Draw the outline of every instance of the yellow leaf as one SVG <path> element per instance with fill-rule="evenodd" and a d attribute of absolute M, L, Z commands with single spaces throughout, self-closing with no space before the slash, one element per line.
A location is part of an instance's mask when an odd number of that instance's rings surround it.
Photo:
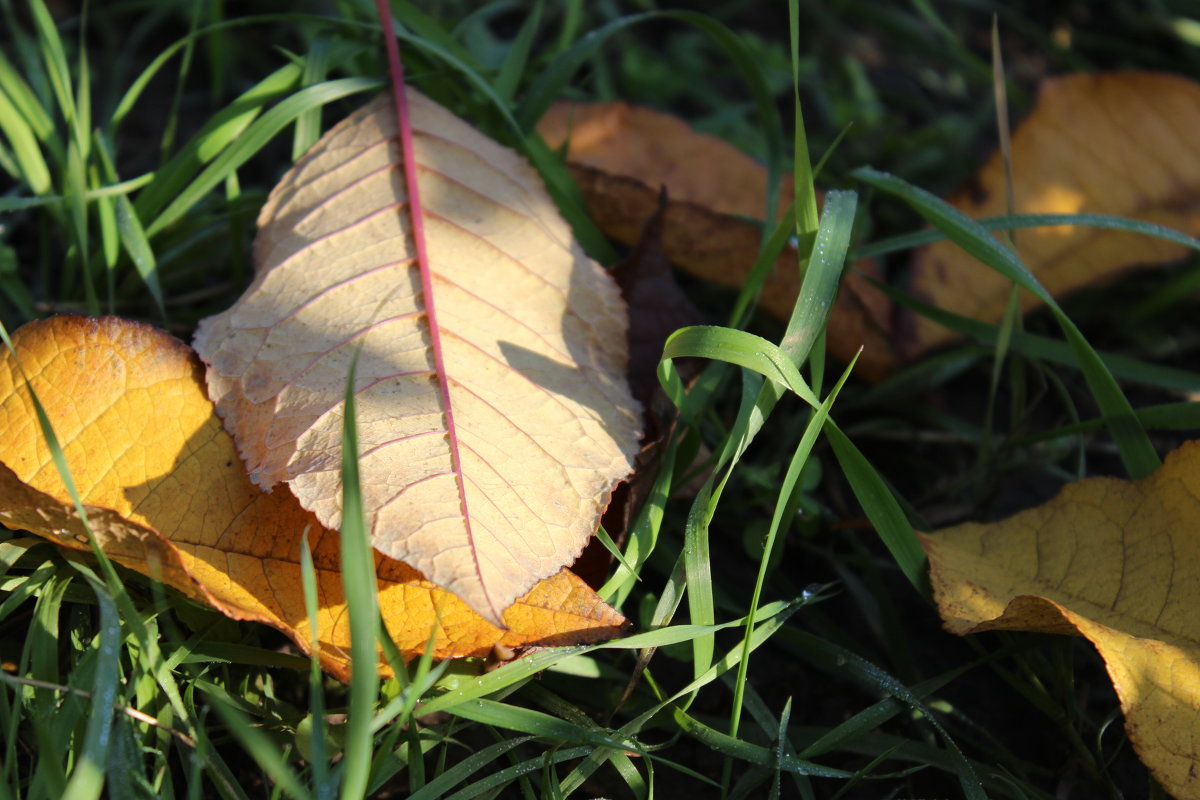
<path fill-rule="evenodd" d="M 1104 659 L 1124 712 L 1128 735 L 1141 759 L 1167 791 L 1177 798 L 1200 798 L 1200 712 L 1200 549 L 1200 443 L 1192 441 L 1168 457 L 1163 467 L 1147 478 L 1133 482 L 1095 477 L 1068 486 L 1052 501 L 997 523 L 961 525 L 920 537 L 928 555 L 935 598 L 946 628 L 956 634 L 1002 629 L 1078 634 L 1090 639 Z"/>
<path fill-rule="evenodd" d="M 13 335 L 18 357 L 55 430 L 101 546 L 117 562 L 163 581 L 234 618 L 261 621 L 284 631 L 306 649 L 311 649 L 299 564 L 303 536 L 307 532 L 318 576 L 319 655 L 324 668 L 343 678 L 348 674 L 349 633 L 338 565 L 338 533 L 325 528 L 285 490 L 267 494 L 251 483 L 232 443 L 205 394 L 202 366 L 185 344 L 154 328 L 114 317 L 94 319 L 64 316 L 25 325 Z M 378 556 L 380 605 L 385 625 L 406 658 L 421 653 L 435 623 L 438 627 L 435 657 L 486 656 L 497 643 L 510 649 L 601 641 L 619 634 L 625 621 L 567 569 L 541 582 L 505 612 L 503 631 L 479 616 L 457 597 L 434 586 L 406 563 Z M 6 350 L 0 356 L 0 523 L 25 529 L 75 549 L 87 549 L 85 533 L 51 459 L 17 363 Z"/>
<path fill-rule="evenodd" d="M 1196 131 L 1200 129 L 1200 85 L 1178 76 L 1153 73 L 1119 73 L 1095 75 L 1078 74 L 1049 79 L 1042 85 L 1036 106 L 1012 136 L 1015 208 L 1018 213 L 1058 214 L 1099 213 L 1130 217 L 1171 227 L 1195 235 L 1200 234 L 1200 150 L 1196 144 Z M 1026 265 L 1056 298 L 1132 267 L 1158 265 L 1182 258 L 1188 251 L 1184 246 L 1137 234 L 1073 226 L 1059 226 L 1017 230 L 1018 251 Z M 956 313 L 994 322 L 1002 317 L 1012 282 L 974 260 L 957 246 L 943 240 L 920 250 L 913 264 L 911 292 Z M 948 200 L 973 219 L 1007 214 L 1003 160 L 997 151 L 967 187 Z M 957 336 L 953 332 L 919 316 L 911 315 L 912 326 L 903 348 L 912 358 Z M 1026 311 L 1038 304 L 1035 298 L 1023 292 L 1022 306 Z"/>
<path fill-rule="evenodd" d="M 552 148 L 568 145 L 567 158 L 596 224 L 608 237 L 634 245 L 657 210 L 660 187 L 665 187 L 669 197 L 662 228 L 663 249 L 670 260 L 689 273 L 723 286 L 741 288 L 758 256 L 763 233 L 760 221 L 765 215 L 766 169 L 725 141 L 696 131 L 675 116 L 618 102 L 589 104 L 556 103 L 538 124 L 538 130 Z M 860 275 L 847 270 L 827 327 L 829 349 L 840 360 L 849 361 L 863 345 L 865 349 L 857 364 L 855 373 L 877 381 L 897 366 L 891 343 L 891 302 Z M 798 295 L 801 281 L 796 250 L 788 246 L 779 257 L 767 279 L 760 300 L 762 308 L 777 318 L 788 320 Z M 784 176 L 780 193 L 780 213 L 790 205 L 793 193 L 791 176 Z M 879 268 L 872 262 L 858 262 L 856 269 L 876 277 Z"/>
<path fill-rule="evenodd" d="M 409 89 L 434 308 L 424 295 L 401 166 L 395 110 L 385 95 L 330 130 L 279 183 L 259 216 L 255 282 L 230 310 L 202 322 L 194 345 L 208 368 L 209 392 L 259 487 L 283 483 L 329 528 L 340 525 L 340 450 L 344 388 L 351 358 L 360 351 L 356 384 L 364 505 L 374 547 L 391 558 L 408 562 L 494 623 L 517 597 L 576 558 L 594 531 L 615 484 L 629 473 L 638 442 L 640 411 L 626 384 L 626 311 L 610 275 L 583 254 L 533 169 L 520 156 L 488 139 L 435 103 Z"/>

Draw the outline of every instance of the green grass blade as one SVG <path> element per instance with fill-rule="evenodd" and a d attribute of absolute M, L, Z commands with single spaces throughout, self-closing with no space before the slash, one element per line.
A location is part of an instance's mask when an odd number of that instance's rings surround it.
<path fill-rule="evenodd" d="M 433 800 L 444 797 L 446 793 L 464 781 L 479 770 L 495 762 L 507 752 L 533 739 L 533 736 L 520 736 L 497 742 L 470 755 L 428 783 L 423 788 L 409 796 L 407 800 Z"/>
<path fill-rule="evenodd" d="M 300 85 L 306 87 L 325 81 L 330 65 L 330 40 L 324 36 L 318 36 L 313 42 L 305 58 L 303 72 L 300 78 Z M 296 121 L 292 147 L 292 160 L 296 161 L 316 143 L 321 133 L 321 109 L 317 106 L 299 115 Z"/>
<path fill-rule="evenodd" d="M 1095 399 L 1106 419 L 1127 471 L 1133 479 L 1143 477 L 1154 471 L 1161 463 L 1151 443 L 1136 418 L 1128 401 L 1098 355 L 1053 298 L 1024 266 L 1016 255 L 960 211 L 926 191 L 911 185 L 894 176 L 864 167 L 854 171 L 854 176 L 875 187 L 899 197 L 968 253 L 1030 292 L 1047 305 L 1059 324 L 1078 361 Z"/>
<path fill-rule="evenodd" d="M 1200 252 L 1200 240 L 1169 227 L 1136 219 L 1096 213 L 1081 213 L 1077 214 L 1017 214 L 975 219 L 976 224 L 989 232 L 1044 227 L 1074 226 L 1131 232 L 1162 239 Z M 942 231 L 935 229 L 915 232 L 896 236 L 857 248 L 851 256 L 853 260 L 876 257 L 933 243 L 948 238 Z"/>
<path fill-rule="evenodd" d="M 351 363 L 346 384 L 342 441 L 342 500 L 341 551 L 342 581 L 348 609 L 351 644 L 350 708 L 346 728 L 345 756 L 342 763 L 342 784 L 340 797 L 347 799 L 365 797 L 370 777 L 372 749 L 372 716 L 378 699 L 379 683 L 377 645 L 380 623 L 374 559 L 363 512 L 358 463 L 358 442 L 355 406 L 357 353 Z"/>
<path fill-rule="evenodd" d="M 325 718 L 325 706 L 322 673 L 319 656 L 319 644 L 318 601 L 319 595 L 315 570 L 308 538 L 309 530 L 303 532 L 300 559 L 301 575 L 306 615 L 309 622 L 309 636 L 312 647 L 310 655 L 309 686 L 309 713 L 312 723 L 312 731 L 309 757 L 312 773 L 312 782 L 316 788 L 316 800 L 325 800 L 333 797 L 335 788 L 329 779 L 329 767 L 326 740 L 327 722 Z"/>
<path fill-rule="evenodd" d="M 825 427 L 825 431 L 840 465 L 847 478 L 856 497 L 874 528 L 908 580 L 923 596 L 929 596 L 925 554 L 916 538 L 912 528 L 888 486 L 856 447 L 831 420 Z"/>
<path fill-rule="evenodd" d="M 536 0 L 508 50 L 495 82 L 496 93 L 504 101 L 510 103 L 515 96 L 521 77 L 525 74 L 532 46 L 539 27 L 545 4 L 544 0 Z"/>
<path fill-rule="evenodd" d="M 252 124 L 181 192 L 146 228 L 147 235 L 152 236 L 177 221 L 206 195 L 224 181 L 230 174 L 253 156 L 270 140 L 305 111 L 329 103 L 347 96 L 381 87 L 384 81 L 371 78 L 346 78 L 326 82 L 298 91 L 266 112 Z"/>
<path fill-rule="evenodd" d="M 270 778 L 277 790 L 293 800 L 308 800 L 311 796 L 287 763 L 277 744 L 266 734 L 259 730 L 244 713 L 237 708 L 233 698 L 218 686 L 206 682 L 201 686 L 216 713 L 225 723 L 227 728 L 243 749 Z"/>
<path fill-rule="evenodd" d="M 818 436 L 828 419 L 829 411 L 854 367 L 853 361 L 843 373 L 837 384 L 812 416 L 796 448 L 780 488 L 775 507 L 765 540 L 747 617 L 745 643 L 734 688 L 729 732 L 732 737 L 737 735 L 739 727 L 750 659 L 748 649 L 755 618 L 766 580 L 770 557 L 774 550 L 776 539 L 786 520 L 790 521 L 795 515 L 801 489 L 799 482 L 803 468 L 807 461 Z"/>
<path fill-rule="evenodd" d="M 288 64 L 272 73 L 244 92 L 210 118 L 200 130 L 168 161 L 155 172 L 153 181 L 137 196 L 136 207 L 139 217 L 144 220 L 151 218 L 182 192 L 198 171 L 240 137 L 261 113 L 265 106 L 293 89 L 303 73 L 296 65 Z M 211 185 L 216 186 L 225 176 L 221 176 Z M 303 111 L 297 117 L 309 112 Z"/>
<path fill-rule="evenodd" d="M 1200 391 L 1200 374 L 1185 370 L 1152 364 L 1127 356 L 1101 352 L 1100 359 L 1114 376 L 1153 386 L 1186 392 Z M 867 278 L 880 290 L 895 302 L 983 345 L 992 346 L 998 341 L 999 333 L 997 326 L 953 313 L 921 301 L 886 284 Z M 1014 331 L 1010 347 L 1012 351 L 1036 359 L 1078 368 L 1078 362 L 1069 343 L 1022 331 Z"/>
<path fill-rule="evenodd" d="M 52 183 L 50 173 L 32 128 L 28 121 L 18 110 L 2 87 L 0 87 L 0 131 L 4 132 L 12 149 L 12 156 L 20 173 L 19 177 L 28 185 L 34 194 L 45 195 L 50 191 Z"/>
<path fill-rule="evenodd" d="M 116 703 L 120 678 L 121 623 L 116 606 L 103 582 L 85 567 L 75 565 L 88 581 L 96 598 L 100 614 L 99 649 L 96 653 L 96 668 L 91 691 L 91 710 L 82 747 L 78 754 L 78 759 L 63 796 L 63 800 L 82 800 L 100 797 L 105 781 L 105 767 L 108 761 L 114 713 L 113 708 Z"/>

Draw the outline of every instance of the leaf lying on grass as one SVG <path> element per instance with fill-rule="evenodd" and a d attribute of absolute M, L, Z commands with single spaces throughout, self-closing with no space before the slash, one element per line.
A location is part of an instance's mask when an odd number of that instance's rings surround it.
<path fill-rule="evenodd" d="M 1168 457 L 1163 467 L 1145 479 L 1131 482 L 1108 478 L 1092 478 L 1069 485 L 1052 501 L 994 524 L 965 524 L 920 537 L 929 557 L 935 599 L 947 630 L 960 635 L 1003 628 L 1086 636 L 1103 656 L 1126 717 L 1126 730 L 1139 756 L 1166 790 L 1177 798 L 1200 798 L 1200 776 L 1193 766 L 1200 761 L 1200 616 L 1196 612 L 1200 588 L 1200 442 L 1190 442 Z"/>
<path fill-rule="evenodd" d="M 344 383 L 352 355 L 360 350 L 356 384 L 364 510 L 373 545 L 380 553 L 410 563 L 493 622 L 535 583 L 574 560 L 594 532 L 615 484 L 629 473 L 637 449 L 639 412 L 626 384 L 626 312 L 612 279 L 581 251 L 534 171 L 518 154 L 492 141 L 428 98 L 408 90 L 420 202 L 413 204 L 403 176 L 396 111 L 388 97 L 378 98 L 329 131 L 277 185 L 259 216 L 255 282 L 230 310 L 202 322 L 194 345 L 208 366 L 208 389 L 257 484 L 266 489 L 282 481 L 328 527 L 340 526 L 340 455 Z M 424 232 L 413 227 L 408 206 L 422 208 Z"/>
<path fill-rule="evenodd" d="M 1200 150 L 1196 146 L 1196 131 L 1200 129 L 1200 85 L 1176 75 L 1144 73 L 1082 74 L 1049 79 L 1043 84 L 1035 109 L 1012 135 L 1015 210 L 1020 213 L 1056 214 L 1099 213 L 1124 216 L 1168 226 L 1195 235 L 1200 233 Z M 1073 226 L 1057 226 L 1018 231 L 1017 241 L 1023 262 L 1056 298 L 1135 266 L 1152 266 L 1178 260 L 1189 251 L 1182 245 L 1123 231 Z M 941 241 L 919 250 L 912 268 L 911 291 L 923 299 L 960 314 L 992 322 L 1001 320 L 1012 283 L 979 263 L 951 242 Z M 948 200 L 972 219 L 1007 214 L 1003 159 L 997 151 L 969 185 Z M 904 352 L 911 359 L 955 337 L 954 333 L 930 320 L 914 315 L 900 325 Z M 1022 293 L 1022 306 L 1026 311 L 1039 304 L 1033 296 Z"/>
<path fill-rule="evenodd" d="M 669 198 L 662 230 L 663 247 L 670 261 L 700 278 L 739 289 L 746 281 L 758 255 L 763 235 L 767 182 L 766 169 L 728 143 L 692 129 L 680 119 L 653 110 L 616 103 L 581 104 L 560 103 L 550 109 L 537 128 L 551 147 L 567 146 L 567 158 L 598 227 L 608 236 L 627 244 L 636 244 L 645 225 L 656 211 L 660 188 L 666 188 Z M 828 322 L 828 349 L 847 364 L 864 347 L 855 372 L 869 379 L 883 378 L 896 364 L 889 339 L 891 328 L 891 302 L 857 273 L 848 270 Z M 785 247 L 765 282 L 760 300 L 763 310 L 782 320 L 789 319 L 798 295 L 802 277 L 795 248 Z M 787 207 L 792 195 L 791 177 L 784 177 L 781 193 L 781 210 Z M 854 267 L 874 276 L 879 272 L 873 262 L 861 261 Z"/>
<path fill-rule="evenodd" d="M 20 368 L 46 408 L 103 549 L 117 562 L 160 580 L 234 618 L 261 621 L 281 629 L 307 650 L 311 645 L 301 586 L 300 555 L 303 534 L 308 531 L 317 573 L 320 637 L 317 648 L 324 668 L 343 678 L 348 674 L 348 630 L 338 564 L 338 533 L 325 528 L 286 491 L 264 492 L 253 485 L 205 393 L 202 366 L 185 344 L 156 329 L 119 318 L 58 317 L 25 325 L 13 335 L 20 366 L 6 350 L 0 358 L 0 484 L 0 523 L 37 533 L 73 549 L 87 550 L 87 539 L 45 445 Z M 474 613 L 462 600 L 430 583 L 406 563 L 378 557 L 380 605 L 385 625 L 406 658 L 420 653 L 436 624 L 435 657 L 487 656 L 496 644 L 511 648 L 597 642 L 620 634 L 624 620 L 566 569 L 541 582 L 504 613 L 505 632 Z"/>

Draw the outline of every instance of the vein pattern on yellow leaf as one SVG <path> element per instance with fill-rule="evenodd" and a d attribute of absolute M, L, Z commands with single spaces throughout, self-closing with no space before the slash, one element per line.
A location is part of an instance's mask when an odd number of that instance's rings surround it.
<path fill-rule="evenodd" d="M 626 313 L 612 278 L 582 253 L 532 168 L 518 154 L 493 142 L 418 92 L 408 91 L 437 323 L 431 321 L 415 254 L 393 105 L 382 96 L 335 127 L 281 180 L 259 216 L 255 282 L 229 311 L 204 321 L 194 344 L 208 368 L 208 390 L 257 483 L 266 489 L 282 481 L 328 527 L 340 525 L 340 444 L 344 387 L 351 358 L 360 352 L 356 382 L 364 502 L 373 545 L 388 557 L 406 561 L 496 623 L 512 601 L 574 559 L 592 534 L 615 484 L 629 473 L 638 442 L 639 410 L 626 385 Z M 444 372 L 433 355 L 438 341 Z"/>
<path fill-rule="evenodd" d="M 1127 732 L 1139 755 L 1167 791 L 1177 798 L 1200 798 L 1200 777 L 1193 768 L 1200 760 L 1200 574 L 1200 444 L 1193 441 L 1167 457 L 1163 468 L 1139 482 L 1095 477 L 1068 486 L 1052 501 L 997 523 L 961 525 L 920 537 L 930 559 L 930 573 L 938 608 L 947 629 L 959 635 L 997 629 L 1076 634 L 1089 638 L 1104 659 L 1125 715 Z"/>
<path fill-rule="evenodd" d="M 626 244 L 635 244 L 657 208 L 660 188 L 666 187 L 669 198 L 662 226 L 662 247 L 670 260 L 687 272 L 717 284 L 738 289 L 744 284 L 759 253 L 763 233 L 761 224 L 744 218 L 764 219 L 768 176 L 764 167 L 725 141 L 697 131 L 679 118 L 646 108 L 617 103 L 558 103 L 538 123 L 538 130 L 552 148 L 568 145 L 567 159 L 598 227 L 607 235 Z M 847 273 L 829 320 L 828 347 L 840 360 L 849 361 L 863 344 L 865 348 L 855 371 L 869 379 L 881 379 L 896 366 L 891 344 L 891 305 L 885 296 L 852 270 Z M 762 308 L 777 318 L 788 320 L 798 295 L 801 279 L 796 250 L 788 246 L 779 257 L 767 279 L 760 300 Z M 793 200 L 792 178 L 783 176 L 778 209 L 783 212 Z M 875 277 L 878 271 L 872 262 L 861 262 L 855 267 Z"/>
<path fill-rule="evenodd" d="M 1115 73 L 1095 75 L 1078 74 L 1049 79 L 1042 85 L 1036 105 L 1012 136 L 1015 210 L 1019 213 L 1057 214 L 1098 213 L 1130 217 L 1171 227 L 1193 235 L 1200 234 L 1200 149 L 1196 144 L 1196 131 L 1200 129 L 1200 85 L 1178 76 L 1152 73 Z M 1073 226 L 1056 226 L 1016 231 L 1018 249 L 1025 264 L 1056 298 L 1132 267 L 1158 265 L 1182 258 L 1188 251 L 1184 246 L 1133 233 Z M 942 241 L 921 249 L 913 263 L 912 292 L 953 312 L 994 322 L 1002 317 L 1012 282 L 979 263 L 951 242 Z M 972 218 L 1005 215 L 1007 210 L 1003 159 L 997 151 L 967 187 L 948 200 Z M 913 357 L 954 337 L 955 333 L 915 314 L 905 341 L 905 352 Z M 1024 292 L 1021 300 L 1025 311 L 1037 305 L 1036 299 Z"/>
<path fill-rule="evenodd" d="M 13 336 L 19 360 L 51 420 L 102 548 L 114 561 L 163 581 L 234 618 L 261 621 L 281 629 L 307 650 L 312 647 L 301 587 L 299 559 L 305 532 L 312 548 L 318 581 L 319 629 L 318 653 L 326 670 L 343 677 L 348 673 L 349 632 L 338 564 L 338 533 L 325 528 L 287 492 L 266 493 L 252 484 L 204 389 L 202 365 L 184 344 L 155 328 L 116 318 L 58 317 L 24 326 Z M 624 620 L 566 569 L 541 582 L 506 611 L 503 631 L 473 612 L 462 600 L 433 585 L 407 563 L 377 557 L 381 613 L 387 628 L 406 658 L 421 652 L 436 624 L 435 657 L 484 656 L 497 644 L 512 648 L 600 641 L 619 634 Z M 0 523 L 37 533 L 73 549 L 87 549 L 87 538 L 48 452 L 18 365 L 6 350 L 0 357 L 0 477 Z"/>

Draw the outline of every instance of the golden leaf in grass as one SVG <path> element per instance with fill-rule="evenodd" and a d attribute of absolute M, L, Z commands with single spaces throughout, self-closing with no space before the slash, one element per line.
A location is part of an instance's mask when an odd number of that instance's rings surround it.
<path fill-rule="evenodd" d="M 1069 485 L 1051 501 L 994 524 L 964 524 L 920 537 L 929 557 L 934 596 L 946 629 L 959 635 L 1001 629 L 1073 634 L 1089 638 L 1103 658 L 1125 714 L 1126 730 L 1138 754 L 1164 788 L 1176 798 L 1200 798 L 1200 672 L 1200 484 L 1200 443 L 1190 442 L 1168 456 L 1163 467 L 1140 481 L 1094 478 Z"/>
<path fill-rule="evenodd" d="M 306 532 L 317 572 L 319 640 L 315 646 L 325 669 L 343 678 L 348 674 L 349 631 L 340 573 L 338 533 L 324 527 L 286 491 L 264 492 L 251 482 L 205 391 L 202 365 L 184 344 L 155 328 L 113 317 L 94 319 L 66 316 L 28 324 L 13 335 L 18 361 L 6 350 L 0 357 L 0 477 L 0 522 L 11 528 L 23 528 L 74 549 L 87 549 L 87 537 L 47 449 L 21 369 L 48 413 L 102 549 L 115 561 L 162 581 L 232 617 L 265 622 L 285 632 L 306 649 L 313 649 L 301 586 L 299 557 Z M 435 657 L 486 656 L 495 645 L 512 648 L 593 642 L 619 635 L 625 621 L 567 569 L 540 582 L 504 612 L 504 631 L 472 611 L 462 600 L 432 584 L 408 564 L 378 556 L 380 609 L 387 629 L 407 658 L 421 652 L 436 624 Z"/>
<path fill-rule="evenodd" d="M 1057 77 L 1043 83 L 1034 109 L 1012 134 L 1015 210 L 1019 213 L 1048 214 L 1096 213 L 1123 216 L 1168 226 L 1193 235 L 1200 234 L 1200 152 L 1195 131 L 1200 130 L 1200 85 L 1175 75 L 1135 72 Z M 1016 238 L 1021 259 L 1052 295 L 1059 297 L 1137 266 L 1155 266 L 1180 259 L 1189 252 L 1185 246 L 1134 233 L 1077 226 L 1057 226 L 1018 230 Z M 978 262 L 951 242 L 942 241 L 921 249 L 914 260 L 911 292 L 956 313 L 993 322 L 1001 320 L 1012 282 Z M 1007 213 L 1003 159 L 997 151 L 967 187 L 948 200 L 973 219 Z M 952 339 L 957 334 L 914 314 L 903 323 L 905 351 L 911 358 Z M 1033 296 L 1023 292 L 1022 306 L 1026 311 L 1038 304 Z"/>

